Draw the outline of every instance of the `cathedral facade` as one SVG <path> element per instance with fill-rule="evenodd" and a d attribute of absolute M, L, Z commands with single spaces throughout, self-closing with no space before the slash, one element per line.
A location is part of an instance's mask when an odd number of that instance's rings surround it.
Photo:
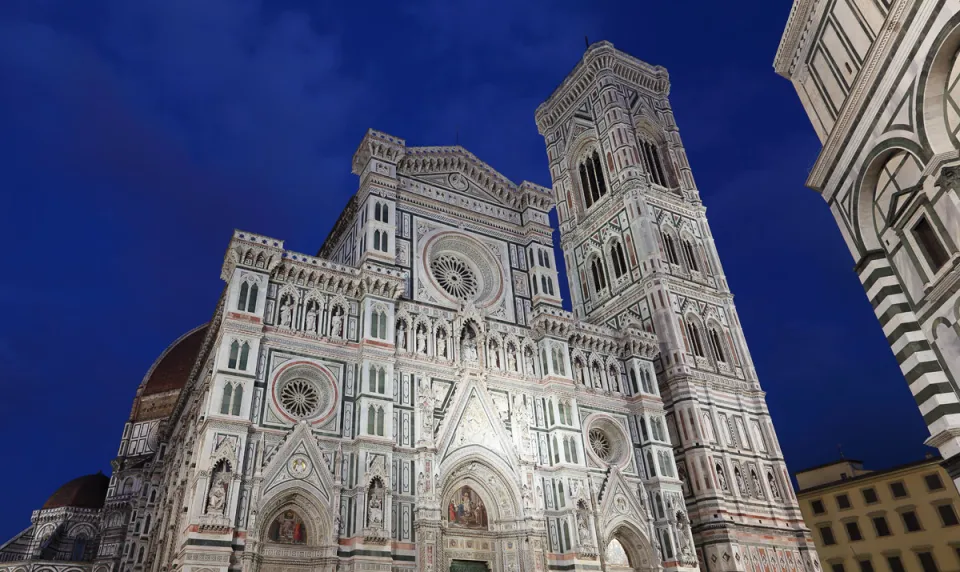
<path fill-rule="evenodd" d="M 774 64 L 776 72 L 792 82 L 823 146 L 805 184 L 821 193 L 835 219 L 854 260 L 859 277 L 931 436 L 925 444 L 938 448 L 953 482 L 960 488 L 960 159 L 960 3 L 949 0 L 795 0 Z"/>
<path fill-rule="evenodd" d="M 288 250 L 282 240 L 236 231 L 220 269 L 225 288 L 210 322 L 183 336 L 160 357 L 140 384 L 98 514 L 95 549 L 84 562 L 60 563 L 41 552 L 55 538 L 69 545 L 71 527 L 40 518 L 11 545 L 20 547 L 21 563 L 0 550 L 0 570 L 28 572 L 28 561 L 65 572 L 71 567 L 94 572 L 277 572 L 367 570 L 401 571 L 692 570 L 820 570 L 819 561 L 799 509 L 668 100 L 667 70 L 648 65 L 603 42 L 591 46 L 569 77 L 535 113 L 545 140 L 553 188 L 511 182 L 461 147 L 413 147 L 387 134 L 369 130 L 352 160 L 359 187 L 315 257 Z M 556 208 L 574 311 L 563 310 L 549 215 Z"/>

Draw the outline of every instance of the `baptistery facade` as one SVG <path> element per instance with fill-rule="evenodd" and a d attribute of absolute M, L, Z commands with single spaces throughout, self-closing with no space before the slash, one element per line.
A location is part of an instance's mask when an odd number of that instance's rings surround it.
<path fill-rule="evenodd" d="M 600 43 L 590 48 L 574 72 L 536 113 L 547 146 L 554 188 L 512 183 L 461 147 L 414 147 L 381 132 L 368 131 L 352 160 L 359 187 L 316 256 L 288 250 L 282 240 L 236 231 L 220 271 L 226 286 L 211 320 L 170 347 L 143 381 L 123 434 L 102 511 L 98 551 L 83 567 L 94 572 L 234 571 L 453 570 L 813 570 L 819 566 L 792 494 L 785 467 L 668 105 L 666 73 Z M 563 310 L 548 212 L 557 207 L 574 311 Z"/>

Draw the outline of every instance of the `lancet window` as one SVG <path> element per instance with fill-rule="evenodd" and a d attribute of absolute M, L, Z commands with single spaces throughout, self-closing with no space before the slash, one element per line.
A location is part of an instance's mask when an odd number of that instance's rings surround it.
<path fill-rule="evenodd" d="M 255 312 L 256 308 L 258 293 L 258 286 L 247 282 L 243 282 L 240 287 L 237 305 L 237 310 L 247 312 Z"/>
<path fill-rule="evenodd" d="M 667 181 L 661 160 L 659 150 L 656 145 L 645 139 L 640 139 L 639 143 L 643 165 L 645 170 L 650 176 L 652 183 L 663 187 L 667 187 Z"/>
<path fill-rule="evenodd" d="M 239 384 L 225 383 L 222 395 L 220 410 L 220 414 L 227 415 L 240 415 L 243 396 L 243 386 Z"/>
<path fill-rule="evenodd" d="M 231 343 L 228 361 L 228 369 L 246 370 L 249 357 L 249 343 L 247 342 L 240 343 L 239 341 L 235 340 Z"/>
<path fill-rule="evenodd" d="M 603 172 L 602 163 L 598 153 L 595 149 L 591 154 L 589 154 L 582 159 L 579 165 L 579 173 L 581 190 L 584 197 L 586 207 L 589 208 L 608 192 Z"/>
<path fill-rule="evenodd" d="M 689 338 L 689 343 L 691 351 L 696 357 L 706 357 L 703 346 L 699 330 L 696 324 L 688 320 L 686 324 L 687 333 Z"/>
<path fill-rule="evenodd" d="M 626 271 L 628 270 L 623 248 L 621 242 L 614 242 L 610 252 L 613 266 L 615 278 L 619 278 L 628 272 Z"/>

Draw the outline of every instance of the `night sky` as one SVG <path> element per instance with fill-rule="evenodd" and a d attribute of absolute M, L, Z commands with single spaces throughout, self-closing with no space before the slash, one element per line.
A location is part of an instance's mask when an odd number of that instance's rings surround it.
<path fill-rule="evenodd" d="M 550 185 L 545 149 L 533 113 L 582 57 L 585 34 L 670 70 L 672 104 L 788 464 L 794 470 L 829 461 L 842 452 L 878 468 L 922 458 L 927 431 L 852 268 L 854 264 L 825 202 L 803 184 L 820 146 L 790 83 L 773 73 L 772 64 L 791 0 L 753 1 L 734 10 L 728 2 L 491 1 L 341 2 L 226 0 L 6 0 L 0 5 L 0 220 L 7 246 L 0 286 L 5 312 L 0 324 L 0 434 L 5 462 L 0 481 L 0 544 L 29 524 L 29 515 L 62 483 L 78 475 L 109 470 L 136 388 L 153 361 L 174 338 L 209 319 L 223 285 L 218 276 L 225 249 L 235 227 L 282 239 L 290 249 L 313 254 L 357 185 L 349 160 L 368 127 L 396 135 L 414 146 L 460 144 L 512 180 Z"/>

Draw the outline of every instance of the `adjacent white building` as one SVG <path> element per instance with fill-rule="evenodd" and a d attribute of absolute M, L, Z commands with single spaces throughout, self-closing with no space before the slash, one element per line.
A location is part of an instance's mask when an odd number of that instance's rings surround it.
<path fill-rule="evenodd" d="M 855 260 L 857 272 L 931 434 L 926 444 L 939 448 L 949 474 L 960 487 L 960 251 L 960 155 L 958 151 L 960 127 L 960 2 L 953 0 L 795 0 L 775 61 L 775 70 L 792 82 L 824 147 L 805 184 L 824 196 Z"/>
<path fill-rule="evenodd" d="M 359 187 L 316 256 L 289 251 L 282 240 L 236 231 L 220 271 L 226 287 L 209 323 L 183 336 L 160 357 L 140 386 L 119 449 L 100 519 L 99 548 L 92 562 L 63 564 L 97 572 L 277 572 L 353 570 L 433 571 L 660 570 L 818 570 L 820 565 L 800 512 L 668 101 L 668 73 L 600 43 L 592 45 L 571 74 L 535 114 L 545 140 L 554 189 L 509 181 L 462 147 L 414 147 L 391 135 L 369 130 L 352 160 Z M 574 312 L 563 311 L 548 212 L 557 208 Z M 0 563 L 0 569 L 14 571 L 20 563 Z"/>

